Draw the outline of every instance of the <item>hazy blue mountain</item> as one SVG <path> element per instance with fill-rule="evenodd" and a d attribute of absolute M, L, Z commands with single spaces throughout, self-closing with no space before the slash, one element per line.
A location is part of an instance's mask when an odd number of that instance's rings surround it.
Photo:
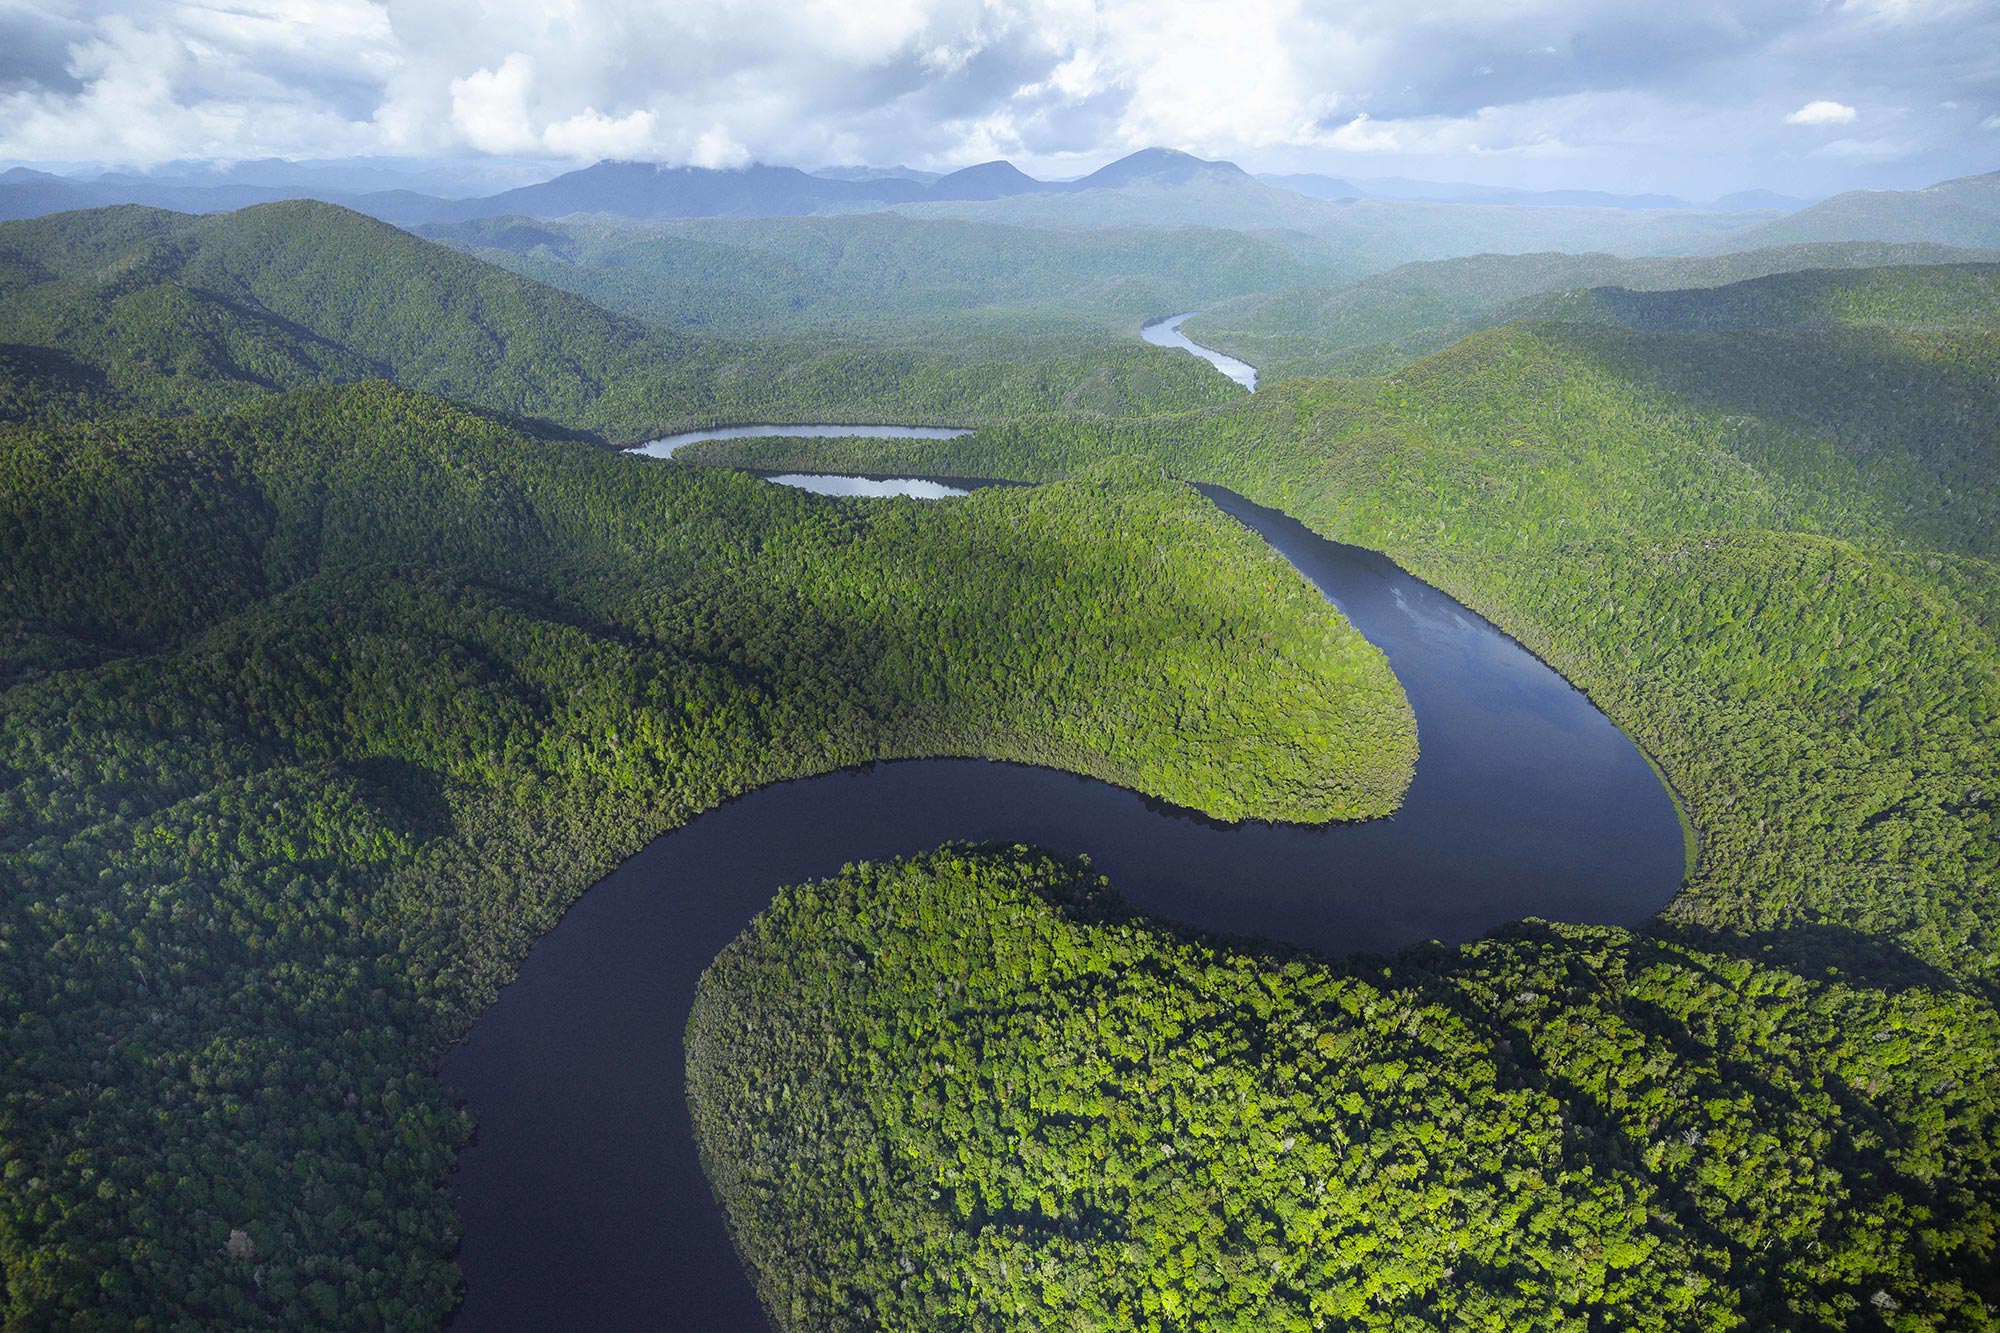
<path fill-rule="evenodd" d="M 816 168 L 810 174 L 831 180 L 860 181 L 883 179 L 905 179 L 927 184 L 937 181 L 943 173 L 922 170 L 898 164 L 893 166 L 843 165 Z"/>
<path fill-rule="evenodd" d="M 1715 248 L 1733 249 L 1818 241 L 1875 241 L 1920 242 L 1973 247 L 2000 247 L 2000 171 L 1939 182 L 1923 189 L 1904 191 L 1853 191 L 1840 194 L 1787 216 L 1737 233 Z"/>
<path fill-rule="evenodd" d="M 1233 162 L 1205 160 L 1177 150 L 1155 147 L 1134 152 L 1068 184 L 1068 188 L 1077 191 L 1106 188 L 1120 188 L 1137 184 L 1177 185 L 1201 182 L 1254 183 L 1254 178 Z"/>
<path fill-rule="evenodd" d="M 242 161 L 179 160 L 141 172 L 107 170 L 91 179 L 98 185 L 215 187 L 220 186 L 254 186 L 285 192 L 285 197 L 346 198 L 382 193 L 415 193 L 445 200 L 481 196 L 547 179 L 558 173 L 551 163 L 513 159 L 384 158 L 368 157 L 295 160 L 273 157 Z"/>
<path fill-rule="evenodd" d="M 292 197 L 296 192 L 251 185 L 193 185 L 171 181 L 157 182 L 135 177 L 92 182 L 36 175 L 30 177 L 0 180 L 0 220 L 19 220 L 56 212 L 124 204 L 137 204 L 187 213 L 218 213 Z"/>
<path fill-rule="evenodd" d="M 925 198 L 941 200 L 984 200 L 1051 189 L 1050 184 L 1027 175 L 1005 160 L 997 160 L 962 169 L 938 179 L 929 186 Z"/>
<path fill-rule="evenodd" d="M 1311 198 L 1336 201 L 1358 199 L 1366 193 L 1349 180 L 1313 173 L 1298 173 L 1286 174 L 1258 173 L 1256 178 L 1264 183 L 1278 188 L 1289 189 Z"/>
<path fill-rule="evenodd" d="M 1787 195 L 1765 189 L 1753 189 L 1730 193 L 1711 202 L 1708 207 L 1722 211 L 1780 211 L 1791 212 L 1811 206 L 1816 200 L 1809 198 Z"/>
<path fill-rule="evenodd" d="M 736 169 L 667 166 L 653 163 L 607 160 L 535 185 L 450 204 L 417 221 L 455 221 L 514 214 L 545 219 L 583 213 L 603 213 L 639 219 L 728 216 L 757 217 L 810 214 L 832 206 L 923 197 L 923 184 L 898 177 L 857 181 L 832 180 L 790 167 L 757 165 Z"/>
<path fill-rule="evenodd" d="M 1260 173 L 1257 178 L 1265 183 L 1295 190 L 1310 197 L 1327 199 L 1362 198 L 1467 204 L 1498 204 L 1610 208 L 1652 210 L 1692 207 L 1686 199 L 1667 194 L 1625 194 L 1583 189 L 1533 190 L 1459 182 L 1436 182 L 1397 177 L 1381 177 L 1352 180 L 1309 174 L 1284 175 Z"/>

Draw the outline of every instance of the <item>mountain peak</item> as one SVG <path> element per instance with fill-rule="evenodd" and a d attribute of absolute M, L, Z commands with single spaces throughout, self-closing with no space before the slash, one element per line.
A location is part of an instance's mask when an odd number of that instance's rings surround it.
<path fill-rule="evenodd" d="M 987 200 L 1026 193 L 1049 190 L 1049 185 L 1022 172 L 1009 161 L 995 160 L 960 169 L 939 179 L 929 187 L 926 198 L 941 200 Z"/>
<path fill-rule="evenodd" d="M 1153 147 L 1136 151 L 1105 166 L 1073 183 L 1075 189 L 1112 188 L 1141 182 L 1167 184 L 1178 184 L 1204 177 L 1253 179 L 1232 162 L 1205 160 L 1180 150 L 1160 147 Z"/>

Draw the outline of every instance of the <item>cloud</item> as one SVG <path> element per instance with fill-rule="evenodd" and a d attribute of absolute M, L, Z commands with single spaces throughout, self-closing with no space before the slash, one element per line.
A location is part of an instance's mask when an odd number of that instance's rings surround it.
<path fill-rule="evenodd" d="M 574 163 L 603 155 L 701 163 L 874 161 L 945 167 L 1007 155 L 1046 175 L 1086 170 L 1124 151 L 1159 143 L 1275 167 L 1465 174 L 1706 191 L 1756 184 L 1807 192 L 1892 160 L 1941 176 L 1976 169 L 1991 145 L 1966 107 L 1993 107 L 2000 92 L 2000 6 L 1978 0 L 1570 0 L 1231 0 L 673 0 L 0 0 L 0 158 L 153 162 L 187 156 L 504 153 Z M 1897 154 L 1863 136 L 1810 151 L 1792 127 L 1855 125 L 1857 110 L 1820 94 L 1846 88 L 1859 106 L 1912 108 L 1895 126 Z"/>
<path fill-rule="evenodd" d="M 1980 129 L 1991 131 L 2000 130 L 2000 114 L 1995 114 L 1988 117 L 1980 123 Z"/>
<path fill-rule="evenodd" d="M 528 112 L 527 96 L 533 77 L 533 61 L 522 52 L 511 53 L 496 68 L 480 70 L 450 83 L 451 125 L 466 142 L 478 150 L 498 154 L 516 154 L 534 150 L 541 141 Z"/>
<path fill-rule="evenodd" d="M 1786 124 L 1815 126 L 1848 124 L 1856 120 L 1857 112 L 1854 107 L 1828 100 L 1816 100 L 1807 103 L 1784 118 Z"/>

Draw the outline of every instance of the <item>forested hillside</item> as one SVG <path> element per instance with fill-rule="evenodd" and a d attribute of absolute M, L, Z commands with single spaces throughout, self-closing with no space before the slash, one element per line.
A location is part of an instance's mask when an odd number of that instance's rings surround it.
<path fill-rule="evenodd" d="M 299 201 L 198 218 L 130 206 L 0 224 L 0 421 L 48 422 L 114 415 L 216 411 L 294 387 L 380 377 L 516 417 L 550 423 L 616 443 L 724 420 L 934 420 L 959 423 L 1052 412 L 1118 412 L 1221 401 L 1234 390 L 1181 359 L 1135 343 L 1070 341 L 1047 348 L 1001 348 L 991 340 L 956 347 L 948 336 L 870 347 L 807 340 L 735 342 L 672 335 L 331 205 Z"/>
<path fill-rule="evenodd" d="M 716 965 L 691 1028 L 692 1082 L 714 1175 L 780 1326 L 1080 1327 L 1991 1328 L 2000 1323 L 2000 1027 L 1992 1000 L 2000 971 L 2000 643 L 1994 471 L 2000 407 L 1991 330 L 1912 320 L 1934 275 L 1918 274 L 1897 301 L 1804 306 L 1837 322 L 1783 332 L 1662 333 L 1550 321 L 1492 329 L 1384 379 L 1285 383 L 1228 408 L 1127 427 L 1001 430 L 947 442 L 705 445 L 706 457 L 1016 477 L 1059 477 L 1106 453 L 1150 450 L 1178 475 L 1226 485 L 1336 538 L 1382 549 L 1494 619 L 1583 688 L 1652 754 L 1682 797 L 1701 838 L 1694 874 L 1661 919 L 1639 932 L 1526 925 L 1465 948 L 1349 965 L 1185 938 L 1124 916 L 1077 867 L 1007 850 L 953 852 L 792 891 Z M 842 975 L 813 961 L 864 948 L 883 971 Z M 1702 294 L 1681 294 L 1674 321 L 1694 328 Z M 1717 313 L 1759 305 L 1741 291 L 1715 297 Z"/>
<path fill-rule="evenodd" d="M 1992 247 L 2000 244 L 2000 171 L 1942 181 L 1916 190 L 1851 190 L 1731 236 L 1724 243 L 1732 248 L 1815 241 L 1875 240 L 1880 241 L 1920 241 L 1963 246 Z"/>
<path fill-rule="evenodd" d="M 780 779 L 892 755 L 975 754 L 1070 767 L 1221 816 L 1314 820 L 1382 814 L 1396 805 L 1416 752 L 1409 710 L 1385 662 L 1280 559 L 1157 468 L 1110 467 L 1067 487 L 993 491 L 946 505 L 834 502 L 758 482 L 538 439 L 444 402 L 377 383 L 275 396 L 228 416 L 0 432 L 0 879 L 0 994 L 10 1015 L 0 1096 L 0 1272 L 9 1327 L 407 1327 L 431 1324 L 453 1305 L 455 1217 L 442 1187 L 470 1125 L 438 1084 L 432 1064 L 574 895 L 651 836 L 734 794 Z"/>
<path fill-rule="evenodd" d="M 1484 254 L 1410 264 L 1342 286 L 1307 286 L 1240 298 L 1204 311 L 1184 327 L 1191 338 L 1256 363 L 1265 382 L 1302 375 L 1386 373 L 1439 350 L 1461 337 L 1543 309 L 1535 298 L 1611 286 L 1647 291 L 1719 287 L 1770 274 L 1812 270 L 1995 261 L 2000 253 L 1927 244 L 1856 242 L 1790 244 L 1715 256 L 1631 258 L 1605 254 Z"/>
<path fill-rule="evenodd" d="M 890 214 L 856 216 L 638 224 L 501 218 L 424 229 L 426 235 L 502 267 L 585 296 L 606 308 L 669 327 L 791 337 L 815 327 L 837 335 L 960 327 L 965 312 L 1008 311 L 1082 325 L 1100 336 L 1106 327 L 1127 333 L 1145 319 L 1252 292 L 1328 279 L 1337 271 L 1272 240 L 1209 227 L 1143 228 L 1062 232 L 950 220 L 920 221 Z"/>

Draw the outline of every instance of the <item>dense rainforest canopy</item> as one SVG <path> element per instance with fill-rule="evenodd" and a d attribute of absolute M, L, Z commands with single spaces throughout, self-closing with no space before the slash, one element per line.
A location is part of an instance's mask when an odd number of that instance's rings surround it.
<path fill-rule="evenodd" d="M 709 1170 L 774 1319 L 789 1328 L 1995 1328 L 2000 1299 L 2000 954 L 1994 800 L 2000 789 L 2000 638 L 1992 269 L 1968 264 L 1796 275 L 1704 293 L 1525 288 L 1453 319 L 1534 303 L 1376 379 L 1292 379 L 1249 398 L 1187 356 L 1052 328 L 1000 361 L 980 326 L 913 311 L 910 337 L 809 346 L 661 329 L 325 205 L 275 205 L 207 220 L 122 208 L 0 227 L 0 1061 L 0 1272 L 9 1327 L 425 1327 L 453 1305 L 455 1223 L 442 1182 L 471 1125 L 437 1083 L 435 1061 L 578 892 L 647 837 L 757 784 L 889 755 L 980 754 L 1071 767 L 1225 818 L 1355 818 L 1393 810 L 1416 755 L 1409 710 L 1383 661 L 1293 571 L 1184 484 L 1216 481 L 1395 558 L 1497 621 L 1583 688 L 1657 759 L 1696 823 L 1700 855 L 1676 903 L 1638 932 L 1523 923 L 1472 945 L 1349 961 L 1185 934 L 1133 916 L 1083 865 L 1022 847 L 955 848 L 786 891 L 712 969 L 690 1028 L 690 1088 Z M 726 471 L 618 456 L 596 446 L 676 425 L 833 412 L 987 424 L 954 442 L 755 441 L 684 451 L 695 460 L 922 470 L 1049 482 L 944 504 L 829 502 Z M 809 229 L 769 228 L 761 252 L 861 300 L 852 270 L 798 265 Z M 636 312 L 672 267 L 631 260 L 620 300 Z M 567 226 L 573 265 L 623 248 Z M 874 254 L 925 254 L 885 224 Z"/>
<path fill-rule="evenodd" d="M 1156 467 L 1112 465 L 1071 486 L 987 492 L 954 504 L 832 502 L 756 481 L 537 438 L 437 399 L 376 383 L 272 396 L 231 415 L 0 432 L 0 598 L 6 707 L 0 714 L 0 989 L 9 1017 L 0 1103 L 0 1253 L 10 1327 L 422 1326 L 452 1306 L 454 1220 L 442 1180 L 470 1127 L 434 1077 L 433 1063 L 573 896 L 646 839 L 731 795 L 780 779 L 895 755 L 988 755 L 1087 772 L 1217 816 L 1325 820 L 1393 810 L 1415 759 L 1411 714 L 1384 660 L 1277 556 Z"/>
<path fill-rule="evenodd" d="M 791 891 L 711 970 L 690 1032 L 691 1084 L 715 1178 L 781 1327 L 1994 1328 L 2000 1303 L 2000 1017 L 1995 793 L 2000 792 L 2000 580 L 1992 563 L 2000 424 L 1989 267 L 1796 277 L 1711 294 L 1587 295 L 1570 304 L 1616 321 L 1520 324 L 1483 333 L 1383 380 L 1285 384 L 1224 410 L 1121 428 L 1002 429 L 947 442 L 769 441 L 700 446 L 696 456 L 1031 478 L 1059 476 L 1104 453 L 1151 450 L 1180 476 L 1223 483 L 1339 539 L 1381 548 L 1503 625 L 1583 687 L 1654 755 L 1687 804 L 1701 838 L 1694 874 L 1659 922 L 1638 932 L 1528 924 L 1472 946 L 1347 965 L 1189 938 L 1131 918 L 1082 868 L 1021 849 L 957 849 Z"/>

